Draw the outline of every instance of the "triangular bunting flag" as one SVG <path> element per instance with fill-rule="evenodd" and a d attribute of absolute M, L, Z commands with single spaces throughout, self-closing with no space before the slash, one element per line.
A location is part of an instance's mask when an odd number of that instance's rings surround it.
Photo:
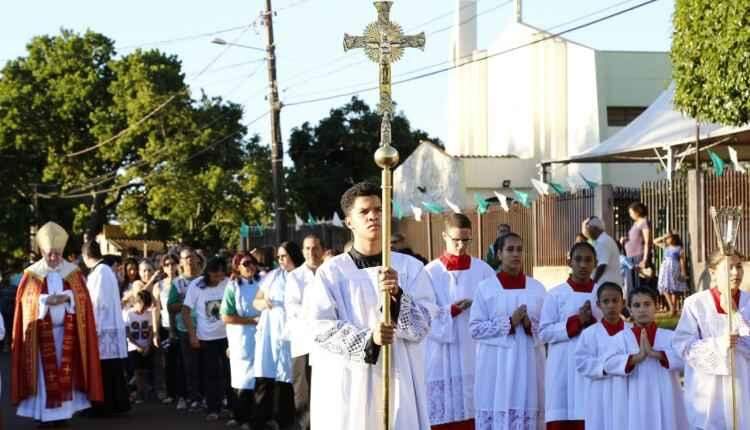
<path fill-rule="evenodd" d="M 311 213 L 308 213 L 307 224 L 313 225 L 316 224 L 316 220 L 315 219 Z"/>
<path fill-rule="evenodd" d="M 588 188 L 588 185 L 578 176 L 569 176 L 566 180 L 567 183 L 571 190 L 571 192 L 575 192 L 582 189 Z"/>
<path fill-rule="evenodd" d="M 725 163 L 714 151 L 708 150 L 708 153 L 712 163 L 714 169 L 715 175 L 719 177 L 723 175 Z"/>
<path fill-rule="evenodd" d="M 425 209 L 434 214 L 439 214 L 443 212 L 444 208 L 440 205 L 437 203 L 433 202 L 429 202 L 423 201 L 422 204 Z"/>
<path fill-rule="evenodd" d="M 418 206 L 411 205 L 411 208 L 414 215 L 415 219 L 417 222 L 421 222 L 422 220 L 422 216 L 423 212 L 421 208 L 417 207 Z"/>
<path fill-rule="evenodd" d="M 295 214 L 295 227 L 298 231 L 303 225 L 304 227 L 304 222 L 299 216 Z"/>
<path fill-rule="evenodd" d="M 393 201 L 393 216 L 398 219 L 400 219 L 404 216 L 403 211 L 399 203 L 394 200 Z"/>
<path fill-rule="evenodd" d="M 588 180 L 584 175 L 579 173 L 580 176 L 586 184 L 590 190 L 594 190 L 599 184 L 596 182 Z"/>
<path fill-rule="evenodd" d="M 527 208 L 531 207 L 531 203 L 529 199 L 529 194 L 525 192 L 519 191 L 514 189 L 513 191 L 515 194 L 520 204 Z"/>
<path fill-rule="evenodd" d="M 531 183 L 534 188 L 539 195 L 548 195 L 550 192 L 550 185 L 536 179 L 531 179 Z"/>
<path fill-rule="evenodd" d="M 451 201 L 446 197 L 445 200 L 446 205 L 455 213 L 458 214 L 462 213 L 461 210 L 458 205 L 457 205 Z"/>
<path fill-rule="evenodd" d="M 339 216 L 337 211 L 335 211 L 332 218 L 331 224 L 334 226 L 339 227 L 343 227 L 344 225 L 340 217 Z"/>
<path fill-rule="evenodd" d="M 486 201 L 486 199 L 477 193 L 475 193 L 474 196 L 475 203 L 477 204 L 477 210 L 479 214 L 483 214 L 487 212 L 489 207 L 489 202 Z"/>
<path fill-rule="evenodd" d="M 508 199 L 508 197 L 503 194 L 496 191 L 494 193 L 498 200 L 502 208 L 505 212 L 509 212 Z"/>
<path fill-rule="evenodd" d="M 565 193 L 565 189 L 563 185 L 555 182 L 550 182 L 549 185 L 552 190 L 558 195 L 563 195 L 561 194 Z"/>
<path fill-rule="evenodd" d="M 746 173 L 746 169 L 742 166 L 741 166 L 739 161 L 737 152 L 734 148 L 730 147 L 728 147 L 730 158 L 733 164 L 734 170 L 739 173 Z"/>

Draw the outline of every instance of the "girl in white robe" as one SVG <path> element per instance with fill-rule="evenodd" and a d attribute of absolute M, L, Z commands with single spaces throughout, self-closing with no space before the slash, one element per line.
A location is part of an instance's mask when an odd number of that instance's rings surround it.
<path fill-rule="evenodd" d="M 628 303 L 634 326 L 629 330 L 624 330 L 616 335 L 605 360 L 604 371 L 609 375 L 627 376 L 627 398 L 614 398 L 613 402 L 627 404 L 627 427 L 619 427 L 628 430 L 665 430 L 686 429 L 687 425 L 682 388 L 679 381 L 679 375 L 684 363 L 672 348 L 673 331 L 659 328 L 654 322 L 658 292 L 648 287 L 640 286 L 628 292 Z"/>
<path fill-rule="evenodd" d="M 498 275 L 480 283 L 471 308 L 470 330 L 473 338 L 478 341 L 475 388 L 476 430 L 536 430 L 544 427 L 544 346 L 539 337 L 539 320 L 546 293 L 544 286 L 532 278 L 525 276 L 521 270 L 523 252 L 521 237 L 510 232 L 498 241 L 495 255 L 501 256 L 501 269 Z"/>
<path fill-rule="evenodd" d="M 545 373 L 545 418 L 548 430 L 555 429 L 583 429 L 584 412 L 585 406 L 581 393 L 585 384 L 584 376 L 576 370 L 575 351 L 582 331 L 600 320 L 602 315 L 598 307 L 591 307 L 596 301 L 596 290 L 590 275 L 597 265 L 595 249 L 585 241 L 573 245 L 569 253 L 569 264 L 572 273 L 566 282 L 551 289 L 544 302 L 540 324 L 540 339 L 548 345 Z"/>
<path fill-rule="evenodd" d="M 727 258 L 717 253 L 708 260 L 713 288 L 693 295 L 685 299 L 682 314 L 674 334 L 673 347 L 685 362 L 685 396 L 688 419 L 691 429 L 717 430 L 732 428 L 732 412 L 731 381 L 729 365 L 729 344 L 728 317 L 725 311 L 729 301 L 725 292 L 726 281 L 730 283 L 733 295 L 732 301 L 736 310 L 733 327 L 737 334 L 733 337 L 736 344 L 734 353 L 736 396 L 739 429 L 750 428 L 750 411 L 747 406 L 750 401 L 750 306 L 750 294 L 739 289 L 744 275 L 742 256 L 735 252 Z"/>
<path fill-rule="evenodd" d="M 590 429 L 613 430 L 627 428 L 627 404 L 623 399 L 627 399 L 627 377 L 607 374 L 604 370 L 606 354 L 611 348 L 616 334 L 631 328 L 632 324 L 623 321 L 621 315 L 624 305 L 622 286 L 606 281 L 597 288 L 597 307 L 603 312 L 603 317 L 600 322 L 589 327 L 583 331 L 575 351 L 576 369 L 586 378 L 583 391 L 585 407 L 585 427 Z"/>

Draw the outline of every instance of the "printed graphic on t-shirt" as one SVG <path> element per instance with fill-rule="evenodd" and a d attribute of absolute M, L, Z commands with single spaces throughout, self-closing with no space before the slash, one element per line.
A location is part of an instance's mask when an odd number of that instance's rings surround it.
<path fill-rule="evenodd" d="M 140 340 L 148 340 L 149 336 L 151 332 L 150 325 L 150 321 L 146 320 L 140 321 L 131 321 L 129 328 L 129 331 L 133 339 L 137 341 Z"/>
<path fill-rule="evenodd" d="M 205 302 L 205 311 L 206 317 L 209 322 L 216 322 L 220 320 L 220 314 L 221 300 L 210 300 Z"/>

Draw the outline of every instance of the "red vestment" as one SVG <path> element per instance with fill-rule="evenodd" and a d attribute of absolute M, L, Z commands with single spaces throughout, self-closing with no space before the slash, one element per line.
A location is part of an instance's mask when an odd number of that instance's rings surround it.
<path fill-rule="evenodd" d="M 75 269 L 65 276 L 63 281 L 64 290 L 69 290 L 73 293 L 75 304 L 75 314 L 67 314 L 65 320 L 65 337 L 63 341 L 63 356 L 59 367 L 56 362 L 49 314 L 43 319 L 39 319 L 39 296 L 47 291 L 46 278 L 30 270 L 26 270 L 17 290 L 12 334 L 11 385 L 11 402 L 15 406 L 25 399 L 37 394 L 37 377 L 45 377 L 47 408 L 59 406 L 60 402 L 70 400 L 73 388 L 86 394 L 89 401 L 103 401 L 102 375 L 98 347 L 98 342 L 93 309 L 84 278 L 80 271 Z M 40 373 L 38 355 L 42 354 L 42 368 Z"/>

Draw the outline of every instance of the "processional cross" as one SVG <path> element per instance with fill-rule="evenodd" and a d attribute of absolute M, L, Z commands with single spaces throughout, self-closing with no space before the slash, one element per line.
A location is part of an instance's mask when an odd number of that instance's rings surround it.
<path fill-rule="evenodd" d="M 405 36 L 400 25 L 390 21 L 389 15 L 392 1 L 375 1 L 374 5 L 378 14 L 378 20 L 366 26 L 363 36 L 344 35 L 344 51 L 356 48 L 363 48 L 368 58 L 379 65 L 379 100 L 378 111 L 382 116 L 380 146 L 374 156 L 375 162 L 382 170 L 382 217 L 381 238 L 382 264 L 383 268 L 391 268 L 390 238 L 391 234 L 392 192 L 392 170 L 399 162 L 399 153 L 391 144 L 391 121 L 393 114 L 393 102 L 391 96 L 391 64 L 399 60 L 403 55 L 405 48 L 425 48 L 425 36 L 424 32 L 411 36 Z M 382 350 L 383 382 L 382 389 L 383 403 L 382 428 L 386 430 L 390 429 L 390 385 L 391 351 L 390 345 L 385 345 Z M 383 305 L 383 319 L 386 324 L 391 324 L 390 299 L 388 292 L 384 292 L 382 297 Z"/>

